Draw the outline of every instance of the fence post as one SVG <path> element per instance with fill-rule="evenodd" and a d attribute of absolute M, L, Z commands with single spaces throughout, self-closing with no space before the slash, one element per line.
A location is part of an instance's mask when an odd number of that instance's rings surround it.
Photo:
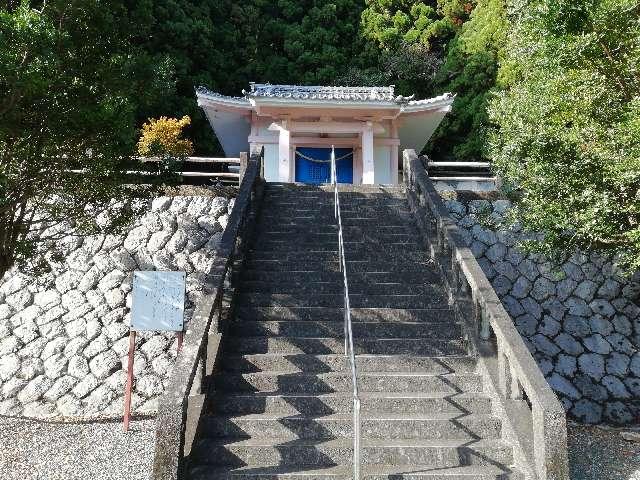
<path fill-rule="evenodd" d="M 411 177 L 411 170 L 410 166 L 411 160 L 417 156 L 415 150 L 411 149 L 404 149 L 403 152 L 403 179 L 406 186 L 409 188 L 412 180 Z"/>
<path fill-rule="evenodd" d="M 241 185 L 244 176 L 247 168 L 248 160 L 248 156 L 247 152 L 240 152 L 239 157 L 240 161 L 239 174 L 239 181 L 238 185 Z"/>

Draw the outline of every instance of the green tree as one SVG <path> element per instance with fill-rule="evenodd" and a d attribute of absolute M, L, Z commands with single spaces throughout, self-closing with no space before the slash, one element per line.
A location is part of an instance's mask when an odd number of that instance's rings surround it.
<path fill-rule="evenodd" d="M 139 106 L 165 86 L 164 75 L 153 71 L 153 64 L 146 55 L 138 55 L 130 47 L 128 33 L 134 13 L 120 1 L 76 0 L 42 2 L 11 2 L 0 11 L 0 166 L 0 276 L 15 264 L 24 267 L 45 268 L 49 259 L 56 254 L 59 238 L 73 231 L 80 233 L 109 232 L 121 227 L 133 213 L 132 200 L 147 193 L 146 188 L 126 186 L 122 172 L 132 163 L 135 145 L 134 97 Z M 72 174 L 69 170 L 81 170 L 82 174 Z"/>
<path fill-rule="evenodd" d="M 196 154 L 208 154 L 221 153 L 207 120 L 195 100 L 194 88 L 203 85 L 227 95 L 239 95 L 250 81 L 278 83 L 327 84 L 346 71 L 355 60 L 360 61 L 364 43 L 359 35 L 358 27 L 363 5 L 357 0 L 306 0 L 302 1 L 282 0 L 275 1 L 257 0 L 238 2 L 227 0 L 146 0 L 140 3 L 138 18 L 140 27 L 136 32 L 137 41 L 150 55 L 166 61 L 175 69 L 177 81 L 175 93 L 162 98 L 150 106 L 139 109 L 137 120 L 141 123 L 151 117 L 189 115 L 193 123 L 187 130 L 187 135 L 194 140 Z"/>
<path fill-rule="evenodd" d="M 419 43 L 428 47 L 433 50 L 441 49 L 448 39 L 454 35 L 456 26 L 462 24 L 472 7 L 470 2 L 463 2 L 459 0 L 443 0 L 423 2 L 400 0 L 366 0 L 367 7 L 362 14 L 362 30 L 365 37 L 376 42 L 381 48 L 394 51 L 399 50 L 403 45 Z"/>
<path fill-rule="evenodd" d="M 432 138 L 428 148 L 428 153 L 436 158 L 468 161 L 483 159 L 486 140 L 486 129 L 488 125 L 487 106 L 494 88 L 500 88 L 498 77 L 498 67 L 504 55 L 504 50 L 508 28 L 505 0 L 480 0 L 472 12 L 468 21 L 464 23 L 448 46 L 445 61 L 434 81 L 438 91 L 449 91 L 457 94 L 451 114 L 447 115 Z"/>
<path fill-rule="evenodd" d="M 442 65 L 446 46 L 459 27 L 466 20 L 473 4 L 459 0 L 442 0 L 426 2 L 418 2 L 399 0 L 367 0 L 365 8 L 361 15 L 360 32 L 365 41 L 360 54 L 345 73 L 337 78 L 337 83 L 377 85 L 395 84 L 397 93 L 422 97 L 434 95 L 437 91 L 434 81 L 438 72 Z"/>
<path fill-rule="evenodd" d="M 640 267 L 640 74 L 640 4 L 635 0 L 590 0 L 579 2 L 564 0 L 535 0 L 514 11 L 514 23 L 502 72 L 509 81 L 509 88 L 492 101 L 489 112 L 497 127 L 491 136 L 490 153 L 497 171 L 503 178 L 507 187 L 518 192 L 517 216 L 527 228 L 545 234 L 528 245 L 533 249 L 555 255 L 571 254 L 576 249 L 604 251 L 615 255 L 620 265 L 631 271 Z"/>

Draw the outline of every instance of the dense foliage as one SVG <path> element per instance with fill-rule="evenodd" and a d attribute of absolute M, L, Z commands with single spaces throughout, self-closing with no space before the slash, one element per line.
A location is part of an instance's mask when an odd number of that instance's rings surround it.
<path fill-rule="evenodd" d="M 355 61 L 359 62 L 366 56 L 359 32 L 359 19 L 363 7 L 358 0 L 342 0 L 330 2 L 323 0 L 280 0 L 276 2 L 265 0 L 249 0 L 241 3 L 228 0 L 147 0 L 138 6 L 138 19 L 140 27 L 136 32 L 138 42 L 149 54 L 166 61 L 175 69 L 177 83 L 175 91 L 165 96 L 149 108 L 141 108 L 137 116 L 140 123 L 149 117 L 190 115 L 193 122 L 187 133 L 194 141 L 196 154 L 221 153 L 203 113 L 196 105 L 194 87 L 201 85 L 228 95 L 240 95 L 242 90 L 248 88 L 249 81 L 279 83 L 312 84 L 330 84 Z"/>
<path fill-rule="evenodd" d="M 482 160 L 488 123 L 487 106 L 493 90 L 501 84 L 497 77 L 499 64 L 504 55 L 508 23 L 506 16 L 505 0 L 479 0 L 468 21 L 462 25 L 454 39 L 449 43 L 445 60 L 435 79 L 437 91 L 454 92 L 457 96 L 451 113 L 447 115 L 433 137 L 428 149 L 431 156 L 439 159 L 462 160 Z"/>
<path fill-rule="evenodd" d="M 549 253 L 572 253 L 576 248 L 608 251 L 618 255 L 621 264 L 632 270 L 640 266 L 640 72 L 640 4 L 635 0 L 535 0 L 514 11 L 514 26 L 510 34 L 504 70 L 511 83 L 491 104 L 490 115 L 498 127 L 491 136 L 490 152 L 497 170 L 511 188 L 520 194 L 517 216 L 529 229 L 546 233 L 539 242 L 532 242 L 531 247 Z"/>
<path fill-rule="evenodd" d="M 8 8 L 0 10 L 0 171 L 0 276 L 15 263 L 37 268 L 46 266 L 44 255 L 53 256 L 58 248 L 57 240 L 68 233 L 68 225 L 73 224 L 78 232 L 113 231 L 132 215 L 130 199 L 146 194 L 144 189 L 133 189 L 124 185 L 122 172 L 130 163 L 135 144 L 135 110 L 161 89 L 164 77 L 144 53 L 137 54 L 131 49 L 127 33 L 131 27 L 129 21 L 131 12 L 120 2 L 91 0 L 71 1 L 43 1 L 36 10 L 27 2 L 10 2 Z M 96 214 L 110 207 L 110 216 Z M 118 205 L 112 203 L 114 198 L 124 201 Z M 69 172 L 81 169 L 82 175 Z"/>
<path fill-rule="evenodd" d="M 505 0 L 441 0 L 429 2 L 415 2 L 380 0 L 369 0 L 362 16 L 362 34 L 379 49 L 379 63 L 350 71 L 346 78 L 349 83 L 395 84 L 399 93 L 424 97 L 450 92 L 457 95 L 452 111 L 446 118 L 427 147 L 427 152 L 434 158 L 450 160 L 481 160 L 484 156 L 484 133 L 488 122 L 486 107 L 491 90 L 497 86 L 498 64 L 503 53 L 507 27 Z"/>

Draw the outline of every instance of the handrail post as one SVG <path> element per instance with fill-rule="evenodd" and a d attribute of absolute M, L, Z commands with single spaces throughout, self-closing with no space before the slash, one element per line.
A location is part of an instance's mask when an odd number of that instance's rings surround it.
<path fill-rule="evenodd" d="M 241 185 L 244 176 L 248 165 L 248 157 L 247 152 L 240 152 L 239 157 L 240 161 L 239 172 L 239 176 L 238 185 Z"/>

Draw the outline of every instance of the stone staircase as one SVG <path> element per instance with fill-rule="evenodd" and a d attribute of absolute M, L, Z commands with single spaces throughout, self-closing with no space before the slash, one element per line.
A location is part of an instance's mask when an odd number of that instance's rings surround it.
<path fill-rule="evenodd" d="M 206 408 L 188 457 L 189 477 L 195 480 L 224 479 L 353 479 L 353 442 L 352 389 L 348 358 L 344 355 L 343 286 L 338 266 L 337 235 L 330 187 L 268 184 L 254 240 L 236 294 L 235 309 L 222 345 L 221 367 L 207 393 Z M 514 448 L 502 436 L 502 420 L 492 413 L 492 399 L 485 393 L 477 359 L 469 354 L 462 326 L 456 322 L 442 282 L 426 251 L 401 188 L 341 186 L 341 203 L 360 394 L 362 401 L 362 477 L 368 479 L 481 480 L 526 478 L 514 466 Z"/>

